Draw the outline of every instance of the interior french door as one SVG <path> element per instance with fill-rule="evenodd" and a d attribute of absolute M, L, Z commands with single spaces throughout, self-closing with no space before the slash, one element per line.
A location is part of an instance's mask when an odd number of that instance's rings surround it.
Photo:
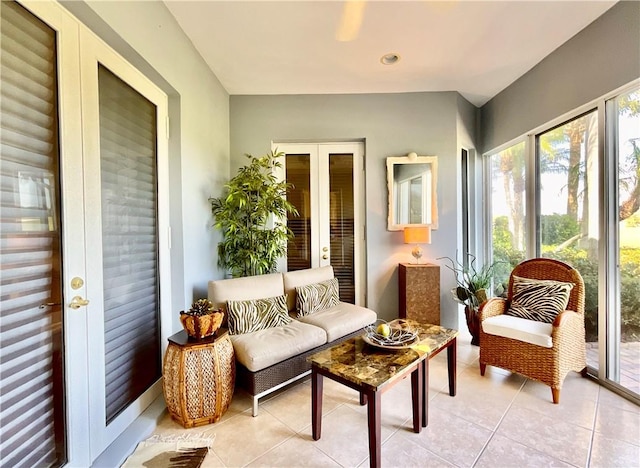
<path fill-rule="evenodd" d="M 1 139 L 2 209 L 0 240 L 2 262 L 0 330 L 0 415 L 2 419 L 0 466 L 88 466 L 159 394 L 161 349 L 170 331 L 160 326 L 168 323 L 169 287 L 160 287 L 168 269 L 168 192 L 166 119 L 168 98 L 162 92 L 91 33 L 56 2 L 2 2 L 2 74 Z"/>
<path fill-rule="evenodd" d="M 332 265 L 340 286 L 340 296 L 342 301 L 361 304 L 365 304 L 364 270 L 364 196 L 363 175 L 364 143 L 323 143 L 319 144 L 275 144 L 273 148 L 285 153 L 281 177 L 294 185 L 287 198 L 297 207 L 299 216 L 289 216 L 287 223 L 295 237 L 288 243 L 287 256 L 280 268 L 289 271 Z"/>

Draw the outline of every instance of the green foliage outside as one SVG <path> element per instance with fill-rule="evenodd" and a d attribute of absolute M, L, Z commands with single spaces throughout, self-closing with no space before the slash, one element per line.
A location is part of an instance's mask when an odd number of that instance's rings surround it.
<path fill-rule="evenodd" d="M 573 236 L 572 223 L 562 219 L 565 215 L 543 216 L 543 224 L 547 224 L 550 229 L 542 230 L 542 256 L 559 260 L 574 266 L 581 274 L 585 283 L 585 327 L 588 342 L 598 341 L 598 259 L 589 258 L 586 249 L 567 247 L 555 252 L 557 245 Z M 622 249 L 620 253 L 621 271 L 621 338 L 623 342 L 640 341 L 640 249 Z M 524 252 L 512 248 L 511 237 L 506 216 L 494 219 L 493 260 L 508 262 L 495 269 L 494 282 L 506 285 L 512 268 L 525 259 Z"/>

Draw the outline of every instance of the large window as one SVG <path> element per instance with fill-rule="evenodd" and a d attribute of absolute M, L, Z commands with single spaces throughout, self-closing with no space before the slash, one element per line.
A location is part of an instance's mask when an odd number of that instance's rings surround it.
<path fill-rule="evenodd" d="M 536 136 L 537 172 L 537 221 L 538 231 L 536 251 L 540 256 L 558 259 L 572 265 L 579 270 L 585 282 L 585 324 L 588 343 L 598 342 L 598 254 L 599 224 L 598 144 L 597 111 L 590 112 Z M 597 351 L 589 354 L 597 361 Z"/>
<path fill-rule="evenodd" d="M 613 215 L 617 229 L 617 262 L 619 274 L 616 282 L 614 302 L 618 304 L 619 312 L 614 315 L 610 332 L 611 340 L 615 340 L 617 349 L 612 354 L 620 358 L 613 361 L 608 378 L 635 393 L 640 395 L 640 377 L 637 372 L 640 362 L 640 88 L 621 95 L 607 103 L 611 118 L 610 130 L 613 155 L 617 174 L 617 194 Z"/>
<path fill-rule="evenodd" d="M 525 221 L 526 217 L 525 150 L 525 142 L 523 141 L 490 156 L 489 163 L 489 181 L 490 191 L 492 260 L 498 262 L 494 278 L 494 295 L 500 295 L 506 288 L 510 272 L 514 266 L 523 260 L 526 255 L 527 235 Z"/>
<path fill-rule="evenodd" d="M 495 294 L 499 294 L 513 266 L 524 259 L 541 256 L 563 260 L 578 269 L 585 280 L 585 323 L 587 347 L 587 365 L 598 377 L 636 399 L 640 396 L 640 383 L 637 372 L 640 355 L 640 191 L 640 91 L 637 87 L 598 102 L 569 119 L 548 126 L 512 145 L 488 155 L 485 163 L 488 200 L 486 219 L 490 259 L 503 262 L 495 277 Z"/>

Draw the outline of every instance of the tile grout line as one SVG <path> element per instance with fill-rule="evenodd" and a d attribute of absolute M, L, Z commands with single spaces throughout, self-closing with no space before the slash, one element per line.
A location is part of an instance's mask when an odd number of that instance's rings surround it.
<path fill-rule="evenodd" d="M 514 402 L 517 397 L 522 391 L 527 381 L 526 377 L 520 387 L 511 400 L 508 406 L 505 410 L 502 416 L 491 432 L 491 435 L 487 441 L 483 446 L 479 453 L 474 460 L 471 466 L 474 467 L 477 463 L 496 434 L 498 429 L 509 411 L 513 405 Z"/>
<path fill-rule="evenodd" d="M 595 434 L 596 430 L 595 429 L 597 418 L 600 406 L 600 400 L 601 388 L 602 387 L 598 386 L 598 393 L 596 401 L 596 405 L 593 417 L 592 425 L 591 430 L 591 434 L 588 451 L 587 455 L 586 468 L 590 467 L 591 463 L 591 459 Z"/>

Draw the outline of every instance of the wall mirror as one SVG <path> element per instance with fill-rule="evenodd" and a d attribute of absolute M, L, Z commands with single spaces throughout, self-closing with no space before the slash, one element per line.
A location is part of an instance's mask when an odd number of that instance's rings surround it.
<path fill-rule="evenodd" d="M 418 156 L 415 152 L 403 157 L 387 157 L 388 206 L 388 230 L 393 231 L 403 230 L 405 226 L 418 225 L 429 225 L 433 229 L 438 229 L 437 194 L 437 156 Z"/>

